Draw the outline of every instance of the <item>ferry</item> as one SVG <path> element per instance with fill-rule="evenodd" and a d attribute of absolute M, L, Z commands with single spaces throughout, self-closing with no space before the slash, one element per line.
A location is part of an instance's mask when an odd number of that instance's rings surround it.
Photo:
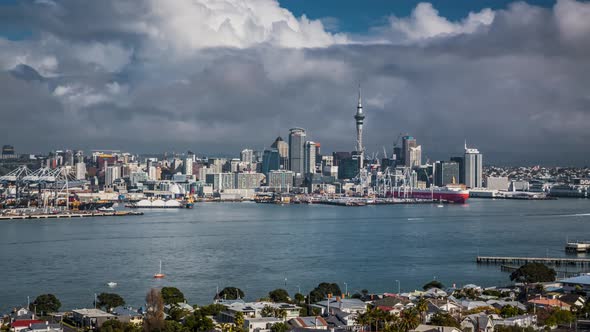
<path fill-rule="evenodd" d="M 404 190 L 397 190 L 393 192 L 393 197 L 398 198 L 410 198 L 426 200 L 431 200 L 441 202 L 447 202 L 452 203 L 465 204 L 469 197 L 469 191 L 458 188 L 440 187 L 436 187 L 434 188 L 423 189 L 415 188 L 408 188 L 404 193 Z"/>

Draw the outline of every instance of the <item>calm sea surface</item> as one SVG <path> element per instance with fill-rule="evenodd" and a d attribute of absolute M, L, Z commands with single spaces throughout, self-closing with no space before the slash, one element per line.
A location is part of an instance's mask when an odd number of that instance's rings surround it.
<path fill-rule="evenodd" d="M 180 288 L 191 303 L 211 303 L 216 287 L 237 286 L 244 290 L 248 299 L 260 297 L 273 289 L 286 286 L 290 294 L 308 291 L 322 281 L 338 282 L 343 290 L 346 282 L 350 293 L 365 288 L 376 292 L 397 291 L 396 280 L 400 280 L 402 290 L 414 290 L 435 277 L 447 285 L 473 283 L 490 286 L 508 282 L 508 275 L 495 266 L 479 266 L 474 262 L 477 255 L 565 256 L 564 245 L 567 238 L 590 240 L 590 200 L 523 201 L 471 199 L 467 205 L 452 205 L 439 208 L 435 205 L 373 206 L 356 208 L 315 205 L 278 206 L 249 203 L 198 203 L 193 210 L 145 210 L 145 216 L 84 219 L 0 221 L 0 312 L 26 303 L 26 297 L 52 292 L 61 299 L 64 309 L 92 306 L 93 294 L 111 290 L 105 284 L 110 281 L 119 283 L 115 289 L 130 305 L 141 306 L 148 288 L 170 285 Z M 164 280 L 155 280 L 151 277 L 158 271 L 159 260 L 163 261 Z"/>

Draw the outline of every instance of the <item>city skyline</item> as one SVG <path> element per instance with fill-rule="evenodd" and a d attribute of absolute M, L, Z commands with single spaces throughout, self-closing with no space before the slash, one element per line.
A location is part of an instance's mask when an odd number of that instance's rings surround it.
<path fill-rule="evenodd" d="M 284 2 L 224 0 L 228 7 L 223 11 L 204 0 L 195 2 L 147 3 L 137 6 L 108 3 L 81 6 L 72 1 L 12 2 L 0 6 L 0 15 L 8 18 L 0 42 L 0 93 L 0 144 L 13 144 L 18 151 L 36 153 L 67 147 L 87 150 L 106 147 L 143 153 L 190 150 L 207 155 L 235 155 L 244 148 L 263 150 L 278 136 L 286 137 L 289 128 L 304 127 L 313 141 L 321 142 L 323 151 L 354 151 L 354 116 L 357 84 L 362 83 L 365 118 L 363 143 L 367 155 L 391 149 L 399 133 L 419 138 L 423 159 L 444 160 L 460 152 L 465 139 L 486 155 L 486 164 L 586 166 L 590 137 L 585 125 L 590 122 L 585 87 L 589 81 L 581 69 L 588 67 L 588 33 L 590 24 L 579 17 L 590 10 L 587 2 L 567 0 L 524 3 L 490 2 L 488 7 L 460 5 L 460 10 L 445 2 L 413 4 L 413 8 L 382 7 L 383 17 L 362 27 L 330 25 L 313 5 Z M 346 20 L 348 16 L 335 9 L 336 20 Z M 199 8 L 208 8 L 205 17 Z"/>

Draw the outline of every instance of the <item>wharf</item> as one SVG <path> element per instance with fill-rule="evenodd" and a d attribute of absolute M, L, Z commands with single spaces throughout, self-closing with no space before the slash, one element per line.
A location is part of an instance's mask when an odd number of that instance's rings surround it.
<path fill-rule="evenodd" d="M 577 253 L 582 252 L 586 252 L 590 251 L 590 241 L 571 241 L 567 243 L 565 248 L 566 252 L 575 252 Z"/>
<path fill-rule="evenodd" d="M 476 260 L 478 264 L 497 264 L 508 265 L 513 264 L 540 263 L 552 265 L 590 265 L 590 259 L 582 258 L 556 258 L 544 257 L 546 258 L 538 257 L 521 257 L 499 256 L 477 256 Z"/>
<path fill-rule="evenodd" d="M 46 214 L 34 214 L 12 215 L 0 215 L 0 220 L 12 220 L 35 219 L 51 219 L 74 218 L 101 217 L 113 216 L 117 217 L 124 216 L 138 216 L 144 214 L 141 212 L 129 211 L 107 212 L 100 212 L 96 212 L 84 213 L 68 213 Z"/>

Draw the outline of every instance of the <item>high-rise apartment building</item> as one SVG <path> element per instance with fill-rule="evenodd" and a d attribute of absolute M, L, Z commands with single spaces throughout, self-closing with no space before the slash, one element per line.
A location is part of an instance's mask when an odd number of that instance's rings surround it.
<path fill-rule="evenodd" d="M 291 128 L 289 136 L 289 158 L 290 170 L 297 174 L 303 174 L 305 171 L 305 153 L 305 149 L 306 133 L 304 129 L 300 128 Z"/>
<path fill-rule="evenodd" d="M 315 142 L 311 141 L 307 141 L 305 144 L 304 173 L 306 174 L 315 173 L 316 167 L 316 146 Z"/>
<path fill-rule="evenodd" d="M 188 175 L 193 175 L 193 158 L 189 157 L 186 157 L 183 164 L 183 174 Z"/>
<path fill-rule="evenodd" d="M 268 149 L 264 151 L 263 156 L 261 171 L 264 175 L 268 176 L 268 173 L 273 170 L 279 170 L 281 167 L 281 161 L 280 152 L 275 148 L 271 148 L 273 149 Z"/>
<path fill-rule="evenodd" d="M 246 149 L 242 150 L 240 155 L 240 159 L 242 162 L 251 163 L 253 162 L 254 155 L 254 151 L 250 149 Z"/>
<path fill-rule="evenodd" d="M 410 136 L 405 136 L 403 137 L 402 138 L 402 149 L 401 154 L 402 154 L 401 158 L 403 162 L 406 167 L 411 167 L 411 165 L 412 161 L 410 157 L 411 149 L 417 147 L 416 139 L 414 137 Z"/>
<path fill-rule="evenodd" d="M 468 148 L 465 143 L 464 168 L 465 175 L 464 175 L 466 187 L 471 188 L 481 188 L 483 183 L 482 174 L 483 155 L 477 149 L 473 148 Z"/>
<path fill-rule="evenodd" d="M 107 166 L 105 170 L 105 185 L 112 185 L 117 179 L 121 178 L 121 168 L 118 166 Z"/>
<path fill-rule="evenodd" d="M 412 168 L 420 167 L 422 165 L 421 160 L 422 151 L 421 150 L 421 146 L 417 146 L 415 147 L 410 147 L 409 152 L 408 158 L 406 158 L 407 162 L 406 161 L 406 166 Z"/>

